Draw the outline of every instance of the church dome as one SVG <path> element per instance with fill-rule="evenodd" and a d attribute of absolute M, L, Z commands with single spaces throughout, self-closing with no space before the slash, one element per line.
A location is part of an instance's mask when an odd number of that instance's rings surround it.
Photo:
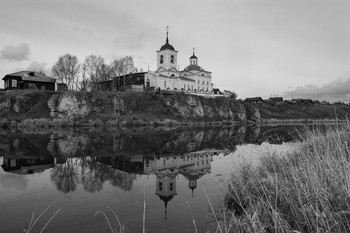
<path fill-rule="evenodd" d="M 167 42 L 159 49 L 162 50 L 166 50 L 166 49 L 175 51 L 174 47 L 170 44 L 168 43 L 168 39 Z"/>
<path fill-rule="evenodd" d="M 194 52 L 193 55 L 189 58 L 192 59 L 198 59 L 197 56 L 195 56 Z"/>

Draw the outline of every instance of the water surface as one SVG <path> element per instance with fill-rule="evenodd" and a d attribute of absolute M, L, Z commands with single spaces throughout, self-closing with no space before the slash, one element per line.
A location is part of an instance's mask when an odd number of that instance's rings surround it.
<path fill-rule="evenodd" d="M 276 127 L 270 128 L 248 128 L 244 126 L 228 127 L 154 128 L 120 129 L 83 129 L 31 131 L 21 130 L 1 130 L 0 135 L 0 217 L 1 221 L 0 232 L 23 232 L 29 224 L 39 195 L 36 217 L 48 206 L 52 205 L 35 226 L 32 232 L 39 232 L 55 212 L 60 210 L 47 227 L 46 232 L 110 232 L 108 224 L 101 211 L 108 217 L 113 227 L 119 230 L 119 225 L 110 208 L 116 213 L 127 232 L 142 232 L 144 204 L 145 204 L 145 232 L 195 232 L 192 219 L 195 219 L 198 232 L 204 232 L 211 227 L 214 220 L 211 207 L 216 211 L 223 207 L 220 205 L 226 181 L 243 160 L 257 164 L 262 153 L 287 153 L 291 147 L 291 143 L 283 143 L 293 139 L 293 127 L 285 128 Z"/>

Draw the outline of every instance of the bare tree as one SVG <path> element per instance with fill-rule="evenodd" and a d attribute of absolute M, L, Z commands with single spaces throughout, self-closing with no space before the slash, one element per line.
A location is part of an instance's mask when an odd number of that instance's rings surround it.
<path fill-rule="evenodd" d="M 86 57 L 83 65 L 85 68 L 86 75 L 88 76 L 89 82 L 92 91 L 97 89 L 97 83 L 104 80 L 104 73 L 106 70 L 104 62 L 104 59 L 100 56 L 98 56 L 93 54 Z"/>
<path fill-rule="evenodd" d="M 131 56 L 126 56 L 118 59 L 114 59 L 111 63 L 110 68 L 111 66 L 111 73 L 115 76 L 123 76 L 124 74 L 123 85 L 125 85 L 125 75 L 126 75 L 133 72 L 137 72 L 137 68 L 134 65 L 133 57 Z M 115 87 L 117 86 L 116 79 L 114 79 L 113 86 Z M 121 85 L 119 82 L 119 86 Z"/>
<path fill-rule="evenodd" d="M 60 80 L 64 83 L 66 83 L 69 89 L 73 90 L 75 85 L 76 89 L 77 87 L 76 82 L 77 84 L 78 77 L 80 70 L 80 65 L 78 60 L 76 56 L 68 54 L 66 54 L 59 57 L 58 61 L 54 64 L 52 68 L 52 72 L 53 76 Z"/>

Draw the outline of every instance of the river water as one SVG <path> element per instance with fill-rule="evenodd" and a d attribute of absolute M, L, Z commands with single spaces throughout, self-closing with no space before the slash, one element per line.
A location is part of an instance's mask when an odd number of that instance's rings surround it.
<path fill-rule="evenodd" d="M 28 229 L 33 214 L 35 223 L 31 232 L 39 232 L 48 223 L 45 232 L 111 232 L 109 224 L 119 232 L 121 226 L 128 232 L 169 232 L 197 232 L 205 232 L 215 224 L 212 212 L 223 208 L 221 201 L 226 183 L 230 179 L 230 175 L 243 161 L 258 165 L 260 155 L 268 153 L 284 154 L 293 149 L 295 135 L 295 127 L 278 127 L 248 128 L 244 126 L 224 127 L 151 128 L 84 129 L 48 130 L 31 131 L 27 130 L 0 130 L 0 232 L 23 232 Z M 37 217 L 48 208 L 36 222 Z"/>

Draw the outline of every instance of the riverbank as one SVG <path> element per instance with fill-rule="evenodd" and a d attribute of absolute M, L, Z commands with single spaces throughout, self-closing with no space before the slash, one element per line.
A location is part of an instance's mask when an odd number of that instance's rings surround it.
<path fill-rule="evenodd" d="M 221 215 L 221 221 L 218 226 L 222 232 L 349 232 L 350 228 L 349 222 L 350 216 L 350 193 L 349 189 L 350 177 L 350 163 L 349 159 L 350 153 L 349 147 L 350 133 L 347 127 L 337 128 L 337 127 L 307 131 L 303 137 L 298 150 L 285 157 L 277 155 L 266 155 L 261 158 L 261 163 L 256 168 L 249 164 L 245 164 L 232 174 L 232 178 L 229 183 L 224 202 L 226 209 L 225 214 Z"/>
<path fill-rule="evenodd" d="M 0 92 L 0 127 L 39 127 L 43 128 L 56 127 L 77 127 L 100 126 L 112 127 L 119 126 L 162 126 L 185 125 L 225 125 L 246 124 L 250 125 L 283 124 L 337 123 L 346 120 L 350 111 L 350 106 L 346 105 L 296 104 L 292 105 L 284 103 L 279 104 L 273 103 L 248 103 L 229 97 L 205 98 L 206 97 L 186 94 L 169 95 L 141 92 L 77 92 L 69 91 L 63 92 L 28 90 L 15 90 L 13 91 Z"/>

